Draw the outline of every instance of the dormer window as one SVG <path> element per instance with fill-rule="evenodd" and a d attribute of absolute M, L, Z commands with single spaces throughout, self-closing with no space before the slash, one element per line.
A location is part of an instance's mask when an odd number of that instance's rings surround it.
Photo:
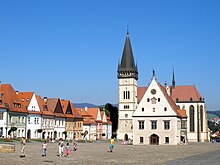
<path fill-rule="evenodd" d="M 191 99 L 190 97 L 190 101 L 193 101 L 192 97 Z"/>
<path fill-rule="evenodd" d="M 22 98 L 22 102 L 24 102 L 24 100 L 26 99 Z"/>
<path fill-rule="evenodd" d="M 14 102 L 14 107 L 17 108 L 17 104 L 15 103 Z"/>
<path fill-rule="evenodd" d="M 21 104 L 18 104 L 18 108 L 21 108 Z"/>
<path fill-rule="evenodd" d="M 26 101 L 27 103 L 29 100 L 29 98 L 27 98 Z"/>
<path fill-rule="evenodd" d="M 2 98 L 3 94 L 1 92 L 0 94 L 0 98 Z"/>
<path fill-rule="evenodd" d="M 0 100 L 0 105 L 2 105 L 2 100 Z"/>
<path fill-rule="evenodd" d="M 180 101 L 178 100 L 180 99 L 176 98 L 176 102 Z"/>

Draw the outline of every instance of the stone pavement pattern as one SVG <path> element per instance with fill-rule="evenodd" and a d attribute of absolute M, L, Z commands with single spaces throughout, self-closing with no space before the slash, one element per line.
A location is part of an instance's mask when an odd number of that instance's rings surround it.
<path fill-rule="evenodd" d="M 194 143 L 187 145 L 167 146 L 169 145 L 159 146 L 148 145 L 140 146 L 126 145 L 122 145 L 118 142 L 115 142 L 113 153 L 108 152 L 109 150 L 107 142 L 81 143 L 78 144 L 78 151 L 72 151 L 73 148 L 71 143 L 72 150 L 71 148 L 70 158 L 64 157 L 58 157 L 58 143 L 48 143 L 47 152 L 47 157 L 41 157 L 42 152 L 41 143 L 35 142 L 30 143 L 26 143 L 26 150 L 25 148 L 26 158 L 20 158 L 20 150 L 21 148 L 19 143 L 15 143 L 16 145 L 16 149 L 15 153 L 1 153 L 0 155 L 1 165 L 38 165 L 67 164 L 77 164 L 82 165 L 86 164 L 92 165 L 131 164 L 141 164 L 145 165 L 164 164 L 165 161 L 168 165 L 170 161 L 175 160 L 184 160 L 188 157 L 195 155 L 206 155 L 213 152 L 216 153 L 220 153 L 220 144 L 214 143 Z"/>

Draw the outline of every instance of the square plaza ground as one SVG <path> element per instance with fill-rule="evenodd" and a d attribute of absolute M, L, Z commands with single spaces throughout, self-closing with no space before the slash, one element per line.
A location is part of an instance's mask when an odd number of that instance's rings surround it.
<path fill-rule="evenodd" d="M 15 153 L 10 153 L 8 154 L 4 153 L 0 153 L 1 165 L 21 165 L 25 164 L 29 165 L 64 164 L 87 164 L 92 165 L 123 164 L 145 164 L 149 165 L 154 164 L 162 164 L 171 160 L 174 160 L 184 158 L 191 156 L 196 155 L 207 153 L 215 151 L 218 152 L 220 151 L 220 144 L 216 143 L 191 143 L 187 145 L 179 145 L 175 146 L 163 145 L 145 145 L 139 146 L 127 145 L 123 145 L 116 141 L 113 153 L 109 152 L 108 142 L 78 143 L 78 151 L 71 151 L 69 158 L 65 157 L 58 157 L 58 143 L 48 143 L 47 152 L 47 157 L 42 157 L 41 155 L 42 151 L 41 147 L 42 143 L 36 142 L 28 142 L 25 149 L 26 157 L 24 158 L 20 158 L 20 150 L 21 148 L 20 143 L 15 143 L 16 147 Z"/>

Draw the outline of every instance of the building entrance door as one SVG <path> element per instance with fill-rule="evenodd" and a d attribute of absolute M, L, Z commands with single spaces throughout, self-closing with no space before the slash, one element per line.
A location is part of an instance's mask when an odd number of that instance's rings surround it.
<path fill-rule="evenodd" d="M 153 145 L 158 145 L 159 143 L 159 136 L 158 136 L 155 134 L 154 134 L 150 136 L 150 144 Z"/>

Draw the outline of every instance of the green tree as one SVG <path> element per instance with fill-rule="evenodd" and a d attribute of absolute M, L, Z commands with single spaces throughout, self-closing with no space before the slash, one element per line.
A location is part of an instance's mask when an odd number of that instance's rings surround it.
<path fill-rule="evenodd" d="M 117 133 L 118 125 L 118 108 L 114 106 L 113 106 L 109 103 L 106 104 L 104 109 L 108 110 L 110 114 L 110 119 L 112 123 L 112 134 L 115 138 L 117 136 L 116 131 Z"/>
<path fill-rule="evenodd" d="M 14 137 L 14 133 L 17 129 L 17 127 L 11 127 L 10 131 L 11 130 L 13 134 L 13 138 Z"/>

